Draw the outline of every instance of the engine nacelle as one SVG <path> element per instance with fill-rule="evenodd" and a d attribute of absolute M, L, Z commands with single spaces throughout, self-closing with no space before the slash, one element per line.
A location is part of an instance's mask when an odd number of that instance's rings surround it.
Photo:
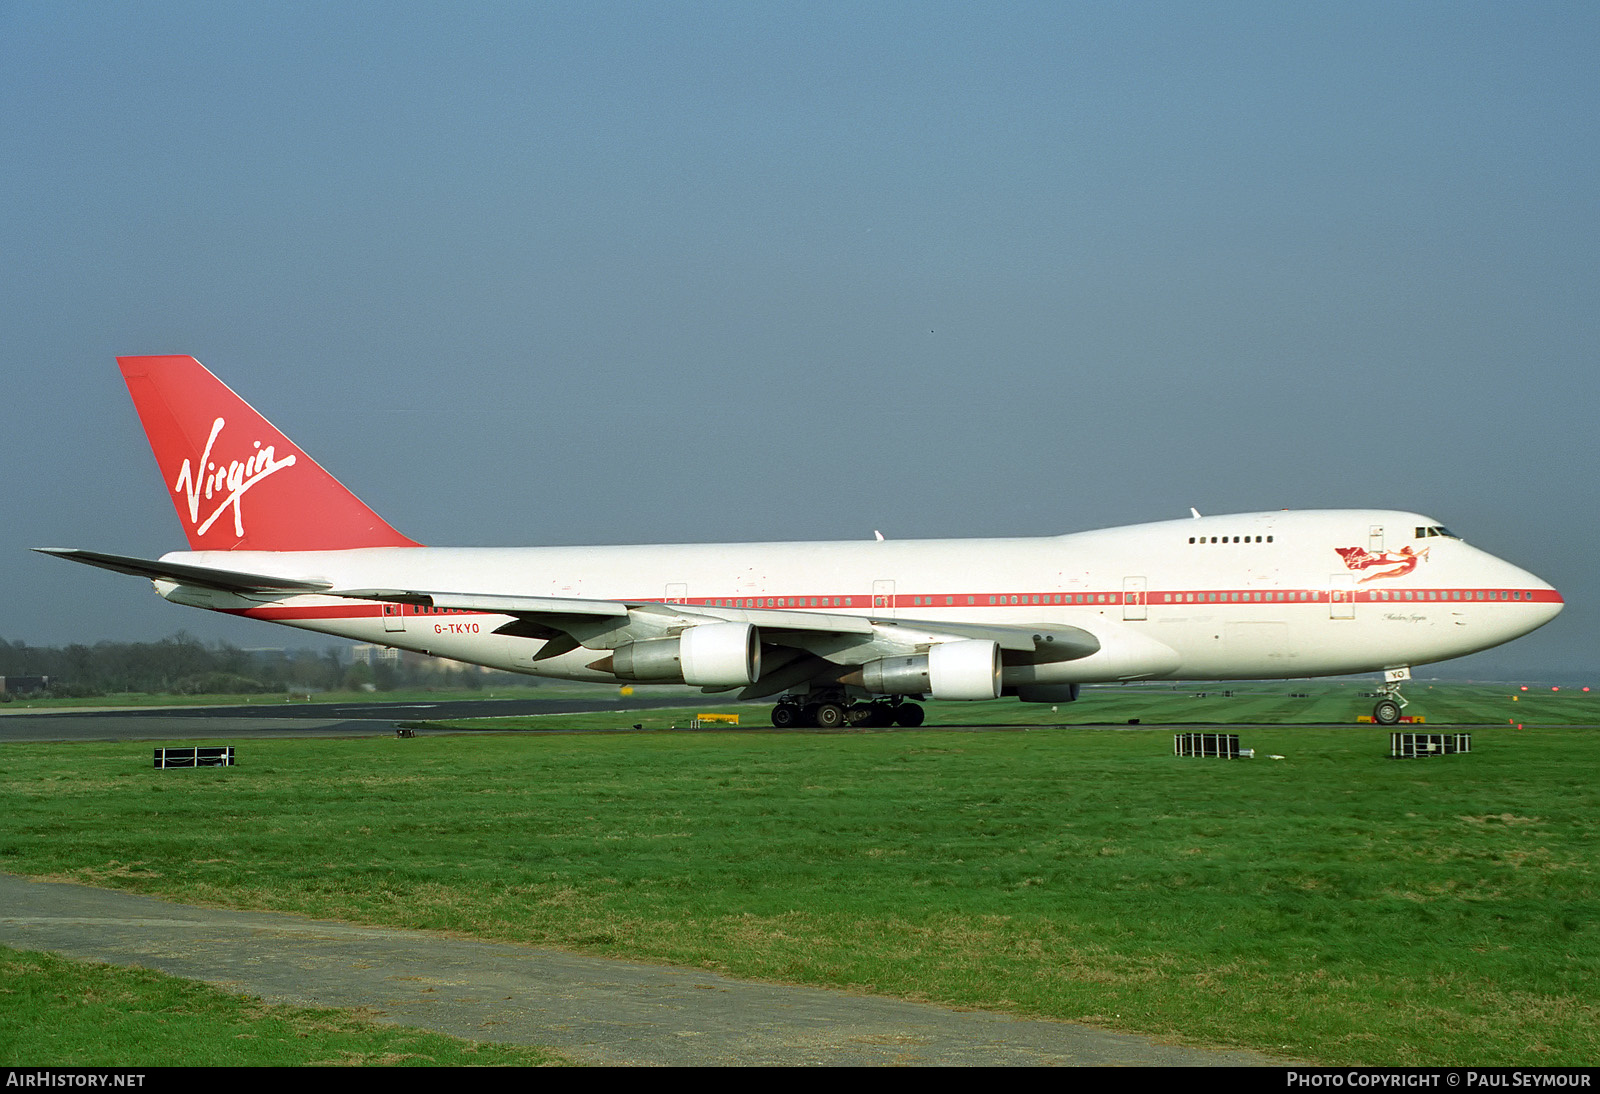
<path fill-rule="evenodd" d="M 610 671 L 619 678 L 664 682 L 680 682 L 701 686 L 739 686 L 753 684 L 760 677 L 760 644 L 757 629 L 749 623 L 715 623 L 687 628 L 679 637 L 646 640 L 623 645 L 615 650 L 610 659 Z"/>
<path fill-rule="evenodd" d="M 985 700 L 999 698 L 1001 690 L 1001 670 L 1000 651 L 996 642 L 983 640 L 960 640 L 933 645 L 927 654 L 887 658 L 861 666 L 861 684 L 869 691 L 882 694 L 927 694 L 936 699 L 955 700 Z"/>
<path fill-rule="evenodd" d="M 751 623 L 729 623 L 695 625 L 680 636 L 684 680 L 689 684 L 705 686 L 722 685 L 748 685 L 756 682 L 760 676 L 761 655 L 758 630 Z"/>

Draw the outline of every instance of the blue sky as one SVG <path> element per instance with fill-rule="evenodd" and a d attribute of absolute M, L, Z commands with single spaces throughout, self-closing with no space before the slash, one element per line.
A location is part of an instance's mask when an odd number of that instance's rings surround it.
<path fill-rule="evenodd" d="M 118 353 L 194 353 L 408 536 L 443 545 L 1047 534 L 1207 512 L 1358 506 L 1416 509 L 1553 582 L 1570 606 L 1549 628 L 1473 664 L 1591 674 L 1600 664 L 1594 414 L 1599 388 L 1600 7 L 1589 4 L 757 4 L 232 4 L 0 2 L 0 376 L 6 507 L 0 637 L 46 644 L 193 633 L 247 645 L 295 644 L 298 635 L 167 606 L 140 584 L 26 553 L 41 544 L 155 555 L 183 544 L 112 358 Z"/>

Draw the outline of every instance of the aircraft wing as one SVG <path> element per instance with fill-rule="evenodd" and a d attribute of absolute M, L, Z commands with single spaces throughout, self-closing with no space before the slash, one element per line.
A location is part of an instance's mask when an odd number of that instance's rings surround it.
<path fill-rule="evenodd" d="M 786 609 L 739 608 L 666 602 L 515 596 L 394 589 L 337 589 L 325 581 L 258 574 L 69 548 L 35 548 L 38 552 L 126 574 L 243 595 L 268 596 L 315 594 L 511 616 L 514 621 L 499 628 L 499 633 L 544 641 L 534 661 L 550 659 L 587 647 L 602 655 L 630 643 L 675 636 L 700 625 L 741 622 L 754 628 L 767 652 L 761 678 L 742 692 L 743 698 L 763 695 L 885 658 L 921 653 L 941 643 L 968 640 L 994 642 L 1005 665 L 1036 664 L 1082 659 L 1102 649 L 1094 633 L 1074 626 L 1019 626 L 880 618 L 861 615 Z"/>
<path fill-rule="evenodd" d="M 330 590 L 328 595 L 461 610 L 507 614 L 560 631 L 563 621 L 636 618 L 648 630 L 676 630 L 708 622 L 746 622 L 759 627 L 764 641 L 780 644 L 803 635 L 876 636 L 895 646 L 914 646 L 958 638 L 996 641 L 1002 650 L 1032 653 L 1045 638 L 1072 650 L 1074 657 L 1088 656 L 1100 648 L 1093 634 L 1078 627 L 1015 627 L 1002 625 L 872 618 L 858 615 L 783 609 L 750 609 L 651 601 L 624 601 L 545 597 L 529 597 L 374 589 Z"/>
<path fill-rule="evenodd" d="M 1099 651 L 1102 643 L 1091 631 L 1071 626 L 1019 626 L 876 618 L 860 615 L 784 609 L 738 608 L 650 601 L 621 601 L 372 589 L 331 590 L 328 595 L 413 604 L 418 606 L 512 615 L 515 621 L 499 628 L 499 633 L 546 640 L 535 661 L 567 654 L 582 645 L 603 653 L 626 643 L 677 635 L 690 628 L 710 623 L 746 623 L 758 629 L 761 643 L 776 655 L 763 657 L 767 669 L 745 697 L 771 693 L 765 688 L 782 680 L 777 691 L 810 677 L 892 656 L 922 652 L 941 643 L 962 640 L 992 641 L 999 647 L 1004 664 L 1036 664 L 1079 659 Z"/>
<path fill-rule="evenodd" d="M 657 606 L 704 616 L 707 621 L 748 622 L 759 627 L 764 641 L 780 644 L 804 645 L 809 636 L 870 636 L 874 646 L 893 647 L 892 653 L 958 639 L 993 640 L 1003 652 L 1036 654 L 1041 644 L 1060 645 L 1061 652 L 1071 651 L 1071 655 L 1053 659 L 1065 660 L 1088 656 L 1101 648 L 1098 640 L 1088 631 L 1074 627 L 1016 627 L 1000 625 L 902 619 L 882 619 L 863 616 L 773 609 L 740 609 L 700 606 L 661 605 Z"/>
<path fill-rule="evenodd" d="M 532 617 L 544 615 L 566 617 L 626 617 L 633 602 L 574 598 L 505 596 L 490 594 L 463 594 L 375 588 L 371 589 L 330 589 L 329 595 L 353 599 L 372 600 L 469 611 L 476 611 Z"/>

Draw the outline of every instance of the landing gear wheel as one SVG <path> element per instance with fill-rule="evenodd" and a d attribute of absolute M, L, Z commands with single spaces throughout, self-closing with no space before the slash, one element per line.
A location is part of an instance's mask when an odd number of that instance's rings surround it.
<path fill-rule="evenodd" d="M 1401 686 L 1410 679 L 1409 667 L 1399 667 L 1385 670 L 1385 683 L 1376 689 L 1373 695 L 1378 701 L 1373 710 L 1373 719 L 1375 723 L 1387 726 L 1396 725 L 1401 719 L 1401 714 L 1408 702 L 1401 693 Z"/>
<path fill-rule="evenodd" d="M 901 726 L 910 728 L 922 725 L 924 720 L 924 711 L 922 707 L 914 703 L 903 703 L 895 711 L 895 721 Z"/>
<path fill-rule="evenodd" d="M 775 705 L 771 713 L 771 720 L 774 727 L 781 729 L 793 728 L 799 724 L 801 717 L 801 713 L 798 707 L 789 703 Z"/>
<path fill-rule="evenodd" d="M 844 708 L 837 703 L 822 703 L 815 707 L 814 714 L 814 722 L 817 727 L 824 729 L 835 729 L 844 724 L 846 716 Z"/>

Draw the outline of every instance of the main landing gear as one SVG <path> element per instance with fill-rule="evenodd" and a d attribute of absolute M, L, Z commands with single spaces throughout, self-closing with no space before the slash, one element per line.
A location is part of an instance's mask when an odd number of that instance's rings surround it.
<path fill-rule="evenodd" d="M 842 698 L 830 698 L 819 701 L 786 698 L 774 706 L 771 715 L 772 724 L 779 729 L 810 728 L 834 729 L 844 727 L 887 727 L 896 724 L 907 727 L 920 726 L 925 718 L 923 708 L 916 703 L 885 699 L 868 702 L 850 702 Z"/>

